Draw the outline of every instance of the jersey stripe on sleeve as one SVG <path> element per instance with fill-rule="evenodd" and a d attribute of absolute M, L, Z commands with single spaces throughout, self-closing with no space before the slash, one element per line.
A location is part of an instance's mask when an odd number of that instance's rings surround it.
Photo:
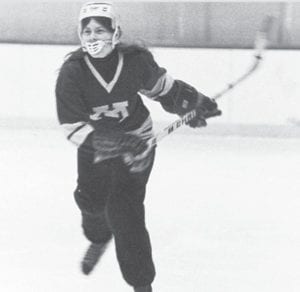
<path fill-rule="evenodd" d="M 65 123 L 60 125 L 63 129 L 68 140 L 69 140 L 73 143 L 79 147 L 80 146 L 83 144 L 87 137 L 94 129 L 91 125 L 85 122 L 79 122 L 71 124 Z"/>
<path fill-rule="evenodd" d="M 174 79 L 169 75 L 165 73 L 161 76 L 160 77 L 155 84 L 152 89 L 148 90 L 144 89 L 141 89 L 139 92 L 144 95 L 153 100 L 157 99 L 160 96 L 166 95 L 170 90 L 172 87 L 174 83 Z"/>

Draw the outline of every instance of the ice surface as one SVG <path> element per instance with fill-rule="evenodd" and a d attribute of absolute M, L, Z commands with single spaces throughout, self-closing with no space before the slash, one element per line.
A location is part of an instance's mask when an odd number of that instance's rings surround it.
<path fill-rule="evenodd" d="M 228 292 L 249 291 L 277 292 L 286 291 L 300 291 L 300 233 L 299 229 L 300 187 L 299 183 L 300 163 L 300 139 L 222 137 L 197 135 L 187 131 L 181 131 L 164 140 L 158 148 L 156 162 L 148 187 L 146 202 L 147 222 L 152 238 L 154 256 L 157 268 L 157 276 L 154 286 L 155 291 L 173 292 L 178 291 Z M 72 197 L 76 176 L 75 149 L 67 143 L 59 130 L 9 129 L 0 129 L 0 158 L 1 194 L 0 217 L 0 258 L 1 290 L 6 292 L 59 291 L 132 291 L 122 279 L 116 260 L 113 245 L 108 251 L 99 266 L 90 277 L 81 276 L 79 269 L 79 260 L 88 243 L 81 234 L 79 213 Z"/>

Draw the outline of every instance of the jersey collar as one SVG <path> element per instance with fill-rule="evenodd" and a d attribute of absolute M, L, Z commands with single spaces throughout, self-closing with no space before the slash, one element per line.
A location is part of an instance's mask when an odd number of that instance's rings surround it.
<path fill-rule="evenodd" d="M 107 83 L 101 75 L 96 69 L 89 59 L 87 55 L 84 56 L 84 60 L 90 70 L 93 75 L 97 80 L 105 89 L 109 94 L 113 89 L 118 80 L 121 73 L 123 67 L 124 59 L 123 54 L 120 52 L 118 52 L 118 63 L 115 74 L 112 80 L 108 83 Z"/>

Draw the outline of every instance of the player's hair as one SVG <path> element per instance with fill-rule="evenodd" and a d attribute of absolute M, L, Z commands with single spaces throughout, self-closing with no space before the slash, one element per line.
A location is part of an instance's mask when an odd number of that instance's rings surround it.
<path fill-rule="evenodd" d="M 138 43 L 133 43 L 121 42 L 116 45 L 116 49 L 124 53 L 125 54 L 129 54 L 138 53 L 147 52 L 149 51 L 148 47 L 144 44 L 140 42 Z M 83 52 L 82 48 L 79 48 L 69 53 L 65 56 L 65 62 L 77 60 L 82 59 L 85 53 Z"/>
<path fill-rule="evenodd" d="M 124 53 L 125 54 L 129 54 L 148 51 L 150 50 L 148 48 L 144 41 L 140 40 L 139 41 L 129 42 L 125 42 L 121 41 L 120 43 L 116 44 L 116 49 Z M 98 16 L 96 17 L 92 17 L 84 18 L 81 22 L 81 33 L 86 26 L 87 26 L 91 19 L 93 19 L 96 21 L 109 31 L 113 33 L 114 31 L 113 27 L 112 26 L 112 21 L 111 19 L 107 17 Z M 79 48 L 69 53 L 65 56 L 65 62 L 81 59 L 82 59 L 85 53 L 83 52 L 82 48 Z M 122 32 L 120 29 L 120 33 L 122 34 Z"/>
<path fill-rule="evenodd" d="M 134 42 L 120 42 L 120 43 L 116 45 L 117 49 L 125 54 L 129 54 L 133 53 L 149 51 L 149 50 L 145 43 L 141 41 L 138 41 Z"/>
<path fill-rule="evenodd" d="M 110 32 L 113 33 L 115 31 L 112 26 L 112 21 L 111 19 L 107 17 L 98 16 L 96 17 L 90 17 L 84 18 L 81 22 L 81 32 L 80 32 L 81 34 L 83 30 L 87 25 L 89 23 L 91 19 L 93 19 L 98 23 L 100 24 Z"/>

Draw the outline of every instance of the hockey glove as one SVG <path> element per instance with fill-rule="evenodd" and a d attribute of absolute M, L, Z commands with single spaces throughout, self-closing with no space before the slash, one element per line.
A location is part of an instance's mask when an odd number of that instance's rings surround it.
<path fill-rule="evenodd" d="M 207 119 L 212 117 L 219 116 L 223 113 L 218 108 L 218 106 L 216 102 L 208 97 L 204 95 L 199 92 L 198 95 L 198 99 L 196 107 L 196 117 L 188 123 L 189 126 L 193 128 L 206 126 L 207 125 L 206 120 Z"/>
<path fill-rule="evenodd" d="M 160 97 L 158 100 L 162 105 L 165 110 L 171 113 L 176 113 L 181 117 L 196 108 L 196 117 L 192 121 L 187 124 L 193 127 L 197 127 L 206 126 L 206 119 L 212 117 L 217 116 L 221 114 L 221 112 L 218 108 L 217 103 L 213 100 L 204 95 L 199 92 L 192 86 L 180 80 L 176 80 L 173 85 L 170 91 L 165 95 Z"/>
<path fill-rule="evenodd" d="M 93 146 L 96 152 L 95 155 L 95 162 L 99 162 L 107 159 L 125 155 L 129 154 L 132 158 L 143 153 L 148 147 L 146 142 L 136 135 L 128 134 L 118 129 L 103 128 L 101 129 L 98 128 L 93 135 Z"/>
<path fill-rule="evenodd" d="M 134 173 L 141 172 L 145 170 L 150 166 L 153 161 L 154 157 L 154 153 L 149 147 L 146 151 L 139 155 L 135 157 L 133 157 L 127 154 L 123 156 L 124 162 L 128 165 L 130 172 Z"/>

